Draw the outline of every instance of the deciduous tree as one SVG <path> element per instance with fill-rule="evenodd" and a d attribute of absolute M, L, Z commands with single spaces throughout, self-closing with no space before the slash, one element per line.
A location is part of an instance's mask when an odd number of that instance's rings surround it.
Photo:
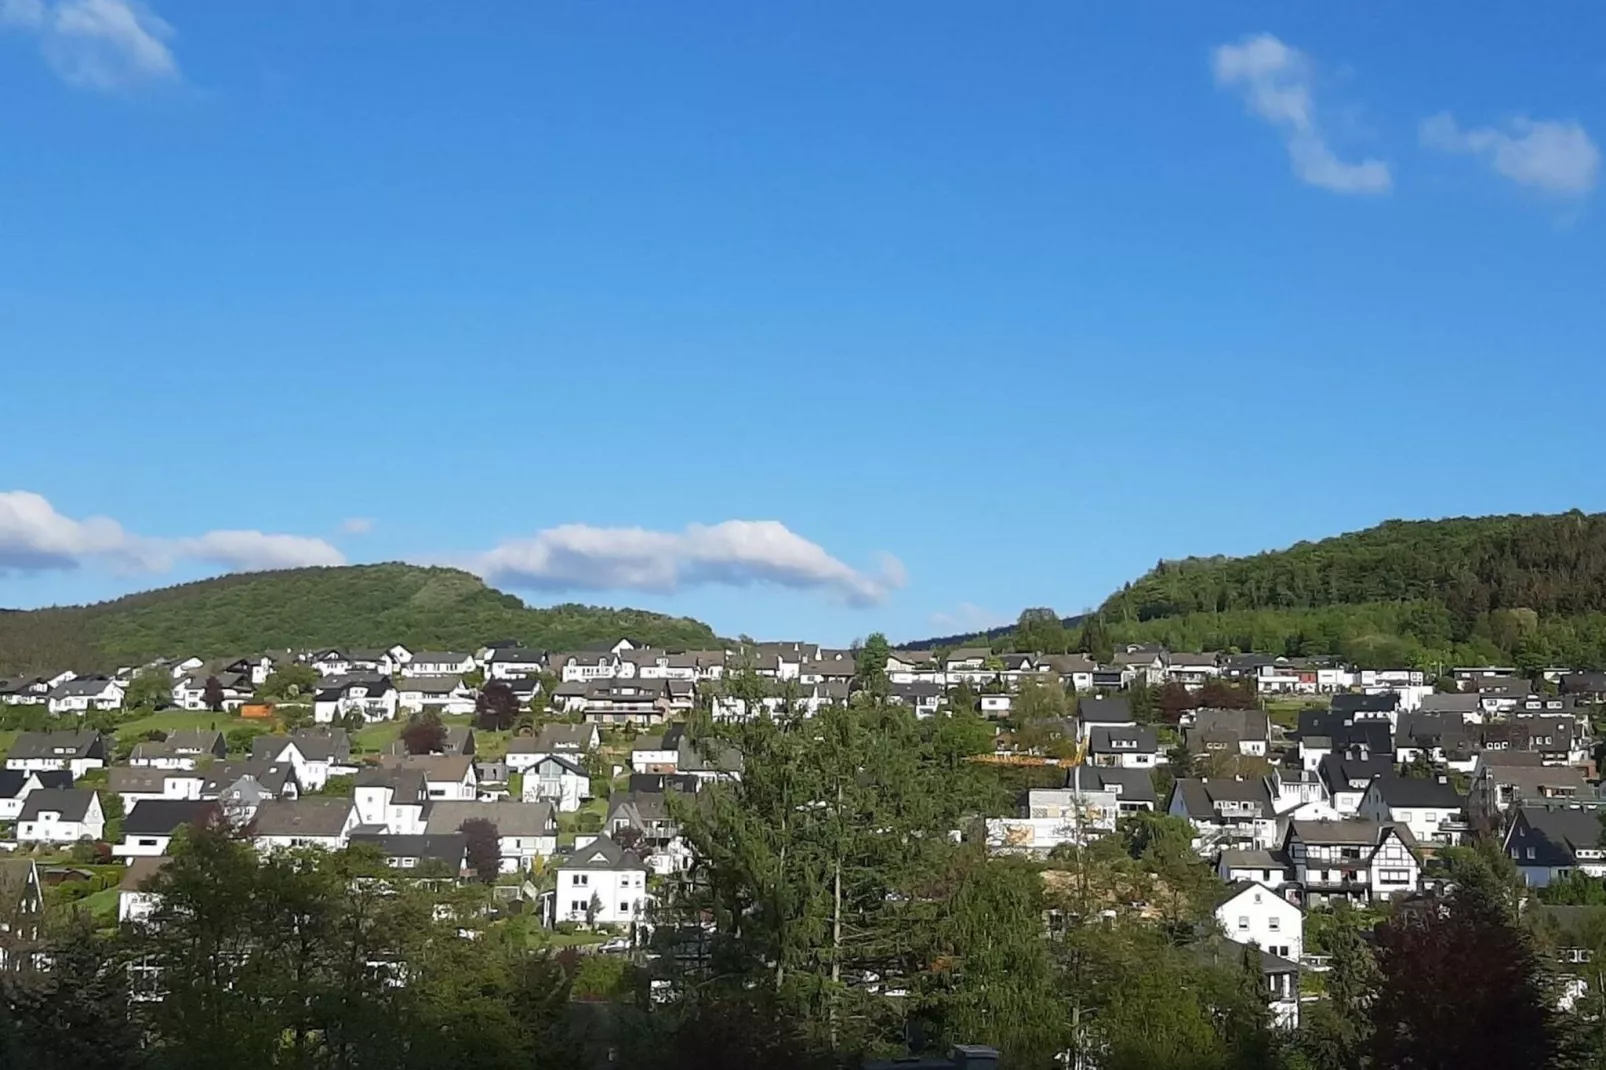
<path fill-rule="evenodd" d="M 485 684 L 476 699 L 476 726 L 485 731 L 500 731 L 512 728 L 519 715 L 519 702 L 510 685 L 501 680 L 494 680 Z"/>
<path fill-rule="evenodd" d="M 447 730 L 438 713 L 432 710 L 427 710 L 410 718 L 400 736 L 408 755 L 429 755 L 444 751 L 447 735 Z"/>

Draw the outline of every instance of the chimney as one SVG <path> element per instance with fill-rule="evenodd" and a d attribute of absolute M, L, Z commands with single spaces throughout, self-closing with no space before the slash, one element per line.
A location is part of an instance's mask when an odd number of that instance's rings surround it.
<path fill-rule="evenodd" d="M 997 1070 L 1000 1054 L 995 1048 L 979 1045 L 955 1045 L 950 1054 L 950 1059 L 956 1070 Z"/>

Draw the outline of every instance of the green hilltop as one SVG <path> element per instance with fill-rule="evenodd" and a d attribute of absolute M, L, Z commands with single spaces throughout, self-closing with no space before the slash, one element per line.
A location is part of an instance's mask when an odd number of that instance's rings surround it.
<path fill-rule="evenodd" d="M 1098 612 L 1114 641 L 1163 642 L 1175 649 L 1241 649 L 1283 654 L 1339 654 L 1364 664 L 1413 663 L 1426 668 L 1453 663 L 1507 661 L 1529 670 L 1552 664 L 1591 666 L 1606 664 L 1606 514 L 1574 513 L 1387 522 L 1366 530 L 1245 557 L 1193 558 L 1163 563 L 1110 597 Z"/>
<path fill-rule="evenodd" d="M 512 640 L 537 648 L 562 649 L 627 636 L 641 643 L 684 648 L 715 645 L 714 632 L 702 622 L 643 611 L 567 604 L 537 609 L 465 572 L 449 568 L 380 564 L 284 570 L 230 575 L 136 594 L 99 604 L 23 611 L 0 611 L 0 674 L 60 668 L 105 669 L 167 655 L 194 655 L 206 658 L 257 653 L 275 649 L 338 646 L 374 647 L 399 642 L 418 648 L 472 649 L 489 641 Z"/>

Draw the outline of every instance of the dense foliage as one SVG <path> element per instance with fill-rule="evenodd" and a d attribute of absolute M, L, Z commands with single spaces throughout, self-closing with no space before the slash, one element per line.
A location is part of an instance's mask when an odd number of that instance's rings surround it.
<path fill-rule="evenodd" d="M 700 622 L 636 610 L 599 608 L 568 604 L 535 610 L 462 570 L 384 564 L 236 574 L 138 594 L 96 605 L 0 612 L 0 674 L 61 668 L 103 669 L 164 655 L 194 655 L 207 658 L 322 646 L 382 647 L 399 641 L 418 649 L 473 649 L 488 641 L 513 640 L 539 649 L 565 649 L 624 636 L 653 645 L 693 649 L 717 642 L 711 630 Z"/>

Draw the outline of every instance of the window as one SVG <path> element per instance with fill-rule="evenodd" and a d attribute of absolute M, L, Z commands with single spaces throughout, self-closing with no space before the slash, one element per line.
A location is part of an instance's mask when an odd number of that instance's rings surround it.
<path fill-rule="evenodd" d="M 1410 878 L 1410 874 L 1408 870 L 1388 869 L 1379 871 L 1379 883 L 1407 883 Z"/>
<path fill-rule="evenodd" d="M 1269 918 L 1268 919 L 1268 929 L 1273 932 L 1277 932 L 1280 931 L 1280 919 L 1274 916 Z"/>
<path fill-rule="evenodd" d="M 576 886 L 588 886 L 589 882 L 589 874 L 575 874 L 572 883 Z"/>
<path fill-rule="evenodd" d="M 1535 848 L 1530 846 L 1526 848 L 1526 858 L 1529 860 L 1534 860 L 1536 853 Z"/>
<path fill-rule="evenodd" d="M 1248 916 L 1239 916 L 1237 919 L 1237 927 L 1239 931 L 1247 931 L 1250 926 L 1250 922 Z"/>

